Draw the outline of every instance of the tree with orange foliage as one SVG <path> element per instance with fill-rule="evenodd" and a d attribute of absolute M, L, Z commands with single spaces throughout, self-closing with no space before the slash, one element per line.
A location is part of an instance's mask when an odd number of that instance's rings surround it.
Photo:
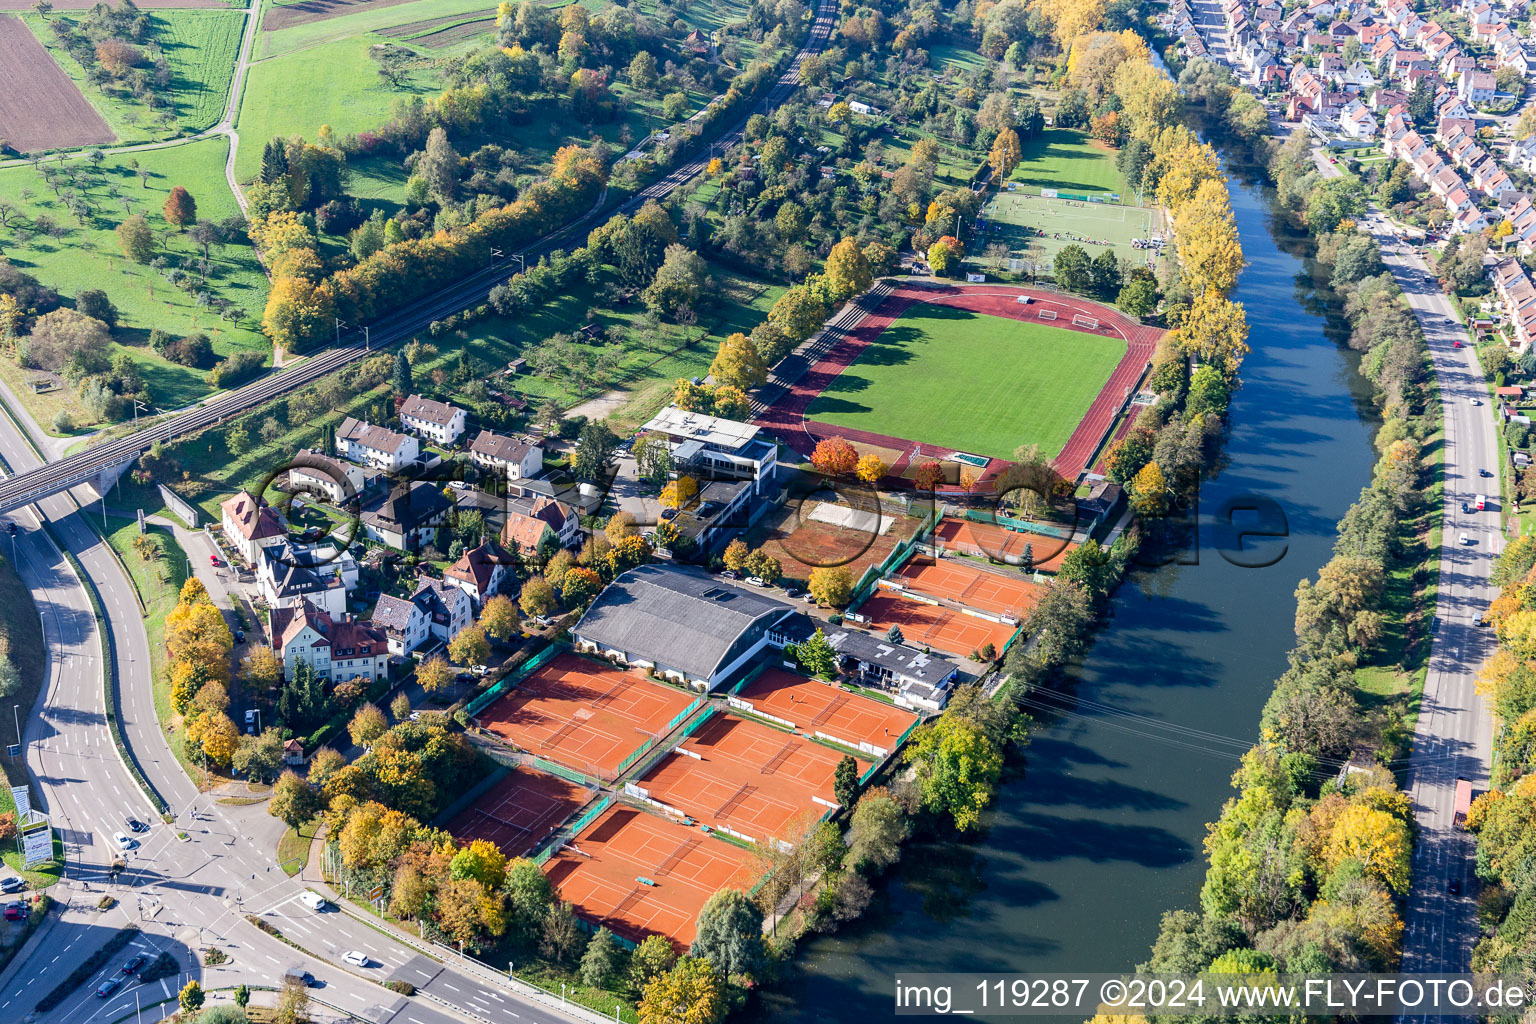
<path fill-rule="evenodd" d="M 196 201 L 183 186 L 175 186 L 171 191 L 163 207 L 163 214 L 167 222 L 173 224 L 181 230 L 185 230 L 186 225 L 195 222 L 197 216 Z"/>
<path fill-rule="evenodd" d="M 936 461 L 928 461 L 917 466 L 913 474 L 913 480 L 916 488 L 923 491 L 930 491 L 935 489 L 944 482 L 944 473 L 941 464 Z"/>
<path fill-rule="evenodd" d="M 811 463 L 820 472 L 829 476 L 843 476 L 853 472 L 860 461 L 858 451 L 843 437 L 832 437 L 818 442 L 811 456 Z"/>

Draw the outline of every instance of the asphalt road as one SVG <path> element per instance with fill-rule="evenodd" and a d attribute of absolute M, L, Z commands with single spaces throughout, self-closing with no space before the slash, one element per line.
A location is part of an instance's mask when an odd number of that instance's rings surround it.
<path fill-rule="evenodd" d="M 1459 778 L 1486 789 L 1492 746 L 1492 725 L 1488 710 L 1474 688 L 1475 673 L 1497 645 L 1491 631 L 1478 623 L 1497 591 L 1489 583 L 1493 562 L 1504 546 L 1500 523 L 1496 416 L 1470 337 L 1424 259 L 1397 238 L 1387 221 L 1374 208 L 1362 224 L 1379 242 L 1385 260 L 1423 331 L 1436 370 L 1444 416 L 1443 470 L 1445 499 L 1436 612 L 1429 667 L 1407 767 L 1407 786 L 1419 831 L 1414 857 L 1412 888 L 1405 906 L 1402 968 L 1404 972 L 1467 971 L 1478 933 L 1474 883 L 1475 845 L 1470 835 L 1454 827 L 1454 789 Z M 1214 56 L 1225 57 L 1224 24 L 1215 0 L 1194 0 L 1195 17 Z M 1314 149 L 1314 160 L 1324 176 L 1338 176 L 1342 172 Z M 1474 500 L 1477 494 L 1490 495 L 1487 509 L 1477 513 Z"/>

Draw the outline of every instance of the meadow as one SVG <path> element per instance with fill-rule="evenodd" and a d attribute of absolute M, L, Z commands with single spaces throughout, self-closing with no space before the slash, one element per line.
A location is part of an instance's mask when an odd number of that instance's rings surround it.
<path fill-rule="evenodd" d="M 922 303 L 911 308 L 882 333 L 810 404 L 805 418 L 997 458 L 1010 458 L 1017 447 L 1033 443 L 1052 458 L 1060 452 L 1127 349 L 1123 340 Z"/>
<path fill-rule="evenodd" d="M 149 330 L 156 327 L 179 336 L 198 331 L 208 334 L 219 357 L 241 348 L 267 352 L 271 346 L 257 328 L 269 285 L 252 248 L 246 241 L 211 248 L 207 289 L 236 303 L 247 314 L 237 323 L 221 320 L 212 310 L 199 307 L 192 295 L 173 286 L 154 268 L 134 263 L 124 256 L 114 229 L 130 212 L 145 214 L 157 236 L 157 251 L 190 266 L 201 254 L 187 237 L 166 223 L 160 211 L 170 190 L 179 184 L 193 194 L 201 219 L 220 220 L 240 212 L 222 174 L 228 143 L 220 137 L 161 150 L 104 156 L 99 165 L 84 157 L 0 169 L 0 197 L 17 212 L 10 231 L 0 233 L 8 261 L 70 299 L 84 289 L 103 289 L 119 310 L 120 322 L 114 334 L 118 348 L 133 356 L 150 388 L 156 405 L 168 409 L 190 404 L 209 393 L 204 371 L 168 362 L 148 347 Z M 0 372 L 45 429 L 60 408 L 69 410 L 80 426 L 87 425 L 70 389 L 34 394 L 14 362 L 0 358 Z M 91 211 L 82 224 L 48 185 L 39 167 L 61 167 L 61 192 L 72 191 L 88 202 Z"/>
<path fill-rule="evenodd" d="M 172 71 L 171 93 L 175 116 L 164 122 L 149 106 L 123 90 L 105 89 L 92 83 L 84 67 L 56 42 L 47 20 L 36 14 L 23 15 L 28 27 L 96 109 L 102 114 L 122 143 L 158 141 L 206 130 L 221 119 L 228 97 L 245 17 L 242 11 L 203 9 L 199 10 L 159 10 L 149 13 L 154 26 L 154 36 L 161 44 Z"/>
<path fill-rule="evenodd" d="M 1037 192 L 1041 187 L 1081 193 L 1117 193 L 1130 202 L 1134 197 L 1126 197 L 1127 186 L 1115 163 L 1115 151 L 1081 132 L 1069 129 L 1049 127 L 1037 138 L 1023 141 L 1021 159 L 1009 180 L 1023 188 Z"/>

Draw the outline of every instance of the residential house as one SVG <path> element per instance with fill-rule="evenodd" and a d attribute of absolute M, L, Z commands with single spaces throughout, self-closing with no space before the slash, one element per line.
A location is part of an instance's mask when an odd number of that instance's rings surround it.
<path fill-rule="evenodd" d="M 1489 269 L 1488 273 L 1509 322 L 1515 352 L 1522 355 L 1529 350 L 1536 335 L 1536 288 L 1517 259 L 1505 258 Z"/>
<path fill-rule="evenodd" d="M 1470 69 L 1463 72 L 1457 81 L 1457 94 L 1460 99 L 1475 106 L 1487 104 L 1492 101 L 1495 90 L 1495 78 L 1492 72 L 1475 69 Z"/>
<path fill-rule="evenodd" d="M 444 446 L 454 445 L 464 431 L 467 417 L 466 411 L 449 404 L 427 399 L 413 393 L 404 400 L 399 413 L 402 426 L 410 432 Z"/>
<path fill-rule="evenodd" d="M 1458 234 L 1474 234 L 1482 232 L 1491 226 L 1485 214 L 1474 206 L 1468 205 L 1457 210 L 1452 220 L 1452 230 Z"/>
<path fill-rule="evenodd" d="M 410 600 L 421 608 L 428 619 L 428 627 L 432 635 L 444 641 L 450 640 L 471 623 L 473 616 L 472 602 L 468 594 L 452 583 L 423 576 L 418 579 L 417 589 Z"/>
<path fill-rule="evenodd" d="M 345 612 L 348 595 L 358 582 L 359 566 L 349 550 L 334 543 L 307 545 L 286 542 L 262 548 L 255 566 L 256 583 L 262 600 L 270 607 L 293 607 L 307 601 L 332 614 Z"/>
<path fill-rule="evenodd" d="M 1517 140 L 1510 143 L 1507 160 L 1511 164 L 1531 174 L 1536 174 L 1536 134 L 1523 140 Z"/>
<path fill-rule="evenodd" d="M 507 520 L 501 535 L 502 543 L 508 550 L 530 555 L 538 553 L 545 535 L 539 524 L 546 528 L 560 547 L 573 548 L 579 544 L 581 536 L 579 513 L 572 506 L 552 498 L 540 496 L 529 499 L 509 498 Z"/>
<path fill-rule="evenodd" d="M 337 449 L 343 457 L 391 473 L 397 473 L 416 463 L 419 456 L 419 445 L 415 437 L 393 431 L 347 416 L 337 429 L 336 438 Z"/>
<path fill-rule="evenodd" d="M 243 490 L 221 503 L 221 531 L 227 543 L 249 564 L 256 564 L 261 548 L 281 543 L 286 539 L 286 530 L 278 514 L 263 500 Z"/>
<path fill-rule="evenodd" d="M 288 470 L 289 487 L 298 493 L 314 494 L 334 504 L 343 505 L 359 499 L 363 492 L 383 479 L 380 471 L 351 462 L 333 458 L 313 449 L 299 451 L 292 461 Z"/>
<path fill-rule="evenodd" d="M 373 611 L 371 620 L 375 628 L 384 632 L 389 653 L 397 657 L 407 656 L 427 642 L 430 636 L 430 621 L 424 609 L 411 600 L 386 594 L 381 594 Z"/>
<path fill-rule="evenodd" d="M 471 460 L 476 465 L 499 472 L 510 481 L 538 475 L 543 469 L 543 448 L 536 439 L 529 437 L 516 438 L 499 434 L 489 430 L 482 430 L 475 438 L 469 448 Z"/>
<path fill-rule="evenodd" d="M 454 565 L 445 570 L 444 581 L 460 588 L 471 598 L 476 608 L 482 607 L 485 600 L 500 593 L 514 581 L 511 557 L 491 539 L 465 551 Z"/>
<path fill-rule="evenodd" d="M 1377 121 L 1365 104 L 1357 99 L 1352 101 L 1341 111 L 1338 122 L 1343 133 L 1352 138 L 1361 140 L 1374 138 L 1378 129 Z"/>
<path fill-rule="evenodd" d="M 451 505 L 436 485 L 422 481 L 414 481 L 395 486 L 383 501 L 362 513 L 361 520 L 366 536 L 370 539 L 395 549 L 413 552 L 432 540 L 437 529 L 446 524 Z"/>
<path fill-rule="evenodd" d="M 290 679 L 299 664 L 306 664 L 322 679 L 335 683 L 356 679 L 370 683 L 376 679 L 387 677 L 389 653 L 385 633 L 367 622 L 357 620 L 343 613 L 334 615 L 306 601 L 292 607 L 272 608 L 269 613 L 269 625 L 275 651 L 283 664 L 285 673 Z"/>

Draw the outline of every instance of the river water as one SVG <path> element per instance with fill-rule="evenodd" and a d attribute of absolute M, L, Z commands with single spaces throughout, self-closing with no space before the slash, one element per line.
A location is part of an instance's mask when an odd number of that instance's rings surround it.
<path fill-rule="evenodd" d="M 1310 292 L 1300 237 L 1272 215 L 1268 192 L 1240 167 L 1232 166 L 1232 203 L 1248 264 L 1234 297 L 1246 306 L 1253 350 L 1244 363 L 1222 469 L 1204 488 L 1198 564 L 1171 564 L 1135 572 L 1114 598 L 1110 621 L 1076 673 L 1070 708 L 1037 734 L 1020 769 L 1002 789 L 981 841 L 914 846 L 858 926 L 803 947 L 792 979 L 762 999 L 751 1015 L 757 1020 L 850 1022 L 892 1017 L 892 977 L 916 971 L 1120 971 L 1145 960 L 1164 910 L 1195 905 L 1203 874 L 1204 826 L 1218 814 L 1239 756 L 1256 740 L 1261 708 L 1293 642 L 1294 586 L 1329 558 L 1337 521 L 1370 477 L 1374 420 L 1354 364 Z M 1217 554 L 1209 518 L 1229 500 L 1251 493 L 1269 497 L 1282 509 L 1290 531 L 1283 559 L 1266 568 L 1239 568 Z"/>

